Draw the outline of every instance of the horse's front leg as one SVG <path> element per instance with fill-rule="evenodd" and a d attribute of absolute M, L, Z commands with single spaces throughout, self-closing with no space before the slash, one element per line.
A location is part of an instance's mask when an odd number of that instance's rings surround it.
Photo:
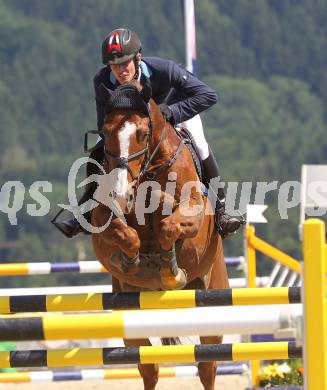
<path fill-rule="evenodd" d="M 160 231 L 158 239 L 161 247 L 161 254 L 162 264 L 160 272 L 163 287 L 167 289 L 180 289 L 186 286 L 187 280 L 187 276 L 184 270 L 179 268 L 177 262 L 175 250 L 175 242 L 179 239 L 183 239 L 189 237 L 195 237 L 199 231 L 204 215 L 204 204 L 201 196 L 196 194 L 188 200 L 181 203 L 178 206 L 171 215 L 161 221 L 160 227 Z"/>
<path fill-rule="evenodd" d="M 110 223 L 109 227 L 102 232 L 92 235 L 93 244 L 98 259 L 105 259 L 109 260 L 111 255 L 115 252 L 121 252 L 122 264 L 123 271 L 127 274 L 135 274 L 139 269 L 139 256 L 138 256 L 140 245 L 140 240 L 135 229 L 127 225 L 117 217 Z M 95 226 L 104 226 L 105 216 L 103 212 L 94 215 L 93 222 Z"/>
<path fill-rule="evenodd" d="M 186 208 L 184 204 L 182 204 L 178 207 L 175 210 L 172 214 L 161 221 L 159 241 L 162 248 L 168 251 L 173 245 L 177 239 L 182 239 L 190 237 L 195 237 L 199 231 L 202 221 L 203 221 L 204 211 L 203 201 L 194 204 L 194 212 L 188 210 L 193 210 L 193 209 Z"/>

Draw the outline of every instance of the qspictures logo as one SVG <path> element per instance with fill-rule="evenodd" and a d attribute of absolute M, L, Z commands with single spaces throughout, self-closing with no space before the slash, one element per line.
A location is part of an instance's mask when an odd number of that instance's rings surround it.
<path fill-rule="evenodd" d="M 138 186 L 133 182 L 129 182 L 127 172 L 122 172 L 121 168 L 114 169 L 108 175 L 95 160 L 91 161 L 99 168 L 99 174 L 90 176 L 78 184 L 77 178 L 81 168 L 90 160 L 87 156 L 76 160 L 71 166 L 68 176 L 67 186 L 68 204 L 58 204 L 59 207 L 69 211 L 87 231 L 94 233 L 99 233 L 107 228 L 114 217 L 118 217 L 126 223 L 124 210 L 119 200 L 123 199 L 134 210 L 139 224 L 144 226 L 146 214 L 152 213 L 162 206 L 162 215 L 171 215 L 173 211 L 177 177 L 177 172 L 170 172 L 167 183 L 163 186 L 155 180 L 144 181 Z M 219 178 L 215 178 L 210 181 L 209 192 L 197 181 L 185 182 L 182 187 L 180 195 L 180 212 L 186 216 L 193 216 L 203 211 L 202 206 L 191 204 L 191 195 L 194 191 L 207 193 L 209 201 L 204 212 L 212 215 L 217 201 L 218 188 L 224 188 L 226 195 L 226 212 L 233 216 L 244 215 L 248 204 L 264 205 L 268 194 L 273 194 L 277 199 L 278 212 L 281 219 L 288 219 L 290 209 L 299 206 L 301 198 L 301 183 L 297 181 L 275 182 L 222 182 Z M 35 181 L 27 189 L 21 181 L 7 181 L 1 186 L 0 195 L 0 212 L 6 215 L 10 224 L 19 225 L 19 214 L 25 210 L 30 217 L 44 217 L 50 213 L 51 205 L 47 195 L 53 191 L 53 184 L 48 181 Z M 320 180 L 309 183 L 306 189 L 307 196 L 312 200 L 312 204 L 327 204 L 327 180 Z M 101 203 L 112 211 L 108 220 L 102 227 L 94 227 L 84 217 L 85 213 L 94 209 Z M 92 199 L 78 206 L 76 190 L 90 184 L 92 182 L 97 182 L 97 187 Z M 326 207 L 313 207 L 307 215 L 313 217 L 322 217 L 326 212 Z M 31 200 L 26 202 L 27 194 Z"/>

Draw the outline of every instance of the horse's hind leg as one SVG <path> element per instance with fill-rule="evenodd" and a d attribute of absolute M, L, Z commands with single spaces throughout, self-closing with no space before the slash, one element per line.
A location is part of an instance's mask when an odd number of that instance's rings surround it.
<path fill-rule="evenodd" d="M 138 367 L 140 373 L 143 379 L 144 387 L 145 390 L 154 390 L 158 381 L 159 377 L 159 368 L 158 364 L 139 364 Z"/>
<path fill-rule="evenodd" d="M 198 367 L 199 377 L 203 385 L 205 390 L 214 390 L 215 380 L 216 378 L 217 364 L 216 360 L 211 362 L 200 362 L 198 363 Z M 212 336 L 210 337 L 200 337 L 201 344 L 220 344 L 222 341 L 222 337 L 218 336 Z"/>
<path fill-rule="evenodd" d="M 211 362 L 199 362 L 198 367 L 199 377 L 203 385 L 205 390 L 213 390 L 215 384 L 217 365 L 216 361 Z M 201 344 L 221 344 L 223 336 L 201 336 L 200 339 Z M 196 279 L 187 285 L 187 289 L 204 289 L 204 282 L 199 279 Z M 215 288 L 217 283 L 212 280 L 211 277 L 214 273 L 211 273 L 209 283 L 209 288 Z M 225 287 L 224 283 L 218 282 L 223 287 Z"/>
<path fill-rule="evenodd" d="M 222 245 L 221 239 L 219 239 L 217 251 L 211 272 L 209 276 L 209 281 L 207 287 L 208 289 L 229 288 L 227 269 L 224 261 Z M 198 364 L 199 376 L 205 390 L 213 390 L 216 378 L 217 362 L 213 361 L 214 362 L 201 362 Z M 201 344 L 221 344 L 223 340 L 223 336 L 213 336 L 209 337 L 200 337 Z"/>
<path fill-rule="evenodd" d="M 159 377 L 159 368 L 158 364 L 139 364 L 138 367 L 140 373 L 142 377 L 144 385 L 144 390 L 155 390 Z M 124 342 L 126 346 L 151 346 L 151 342 L 147 339 L 143 339 L 125 340 L 124 338 Z"/>
<path fill-rule="evenodd" d="M 159 378 L 159 368 L 158 364 L 138 364 L 138 368 L 143 380 L 145 390 L 154 390 Z M 124 344 L 127 346 L 137 347 L 140 346 L 151 346 L 150 339 L 131 339 L 133 340 L 124 339 Z M 117 293 L 125 291 L 134 291 L 136 290 L 125 284 L 123 289 L 122 285 L 117 278 L 112 277 L 112 281 L 113 291 Z"/>

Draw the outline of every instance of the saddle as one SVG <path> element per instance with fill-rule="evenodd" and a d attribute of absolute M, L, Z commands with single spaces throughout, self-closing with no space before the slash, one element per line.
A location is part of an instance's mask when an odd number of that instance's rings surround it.
<path fill-rule="evenodd" d="M 202 161 L 200 157 L 200 155 L 193 137 L 189 131 L 185 128 L 181 127 L 183 128 L 175 129 L 176 133 L 180 139 L 183 139 L 185 144 L 189 150 L 192 156 L 192 157 L 196 171 L 201 182 L 203 182 L 203 172 Z"/>

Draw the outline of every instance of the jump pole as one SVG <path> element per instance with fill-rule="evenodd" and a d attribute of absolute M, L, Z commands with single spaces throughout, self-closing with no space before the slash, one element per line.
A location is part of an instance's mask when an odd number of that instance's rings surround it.
<path fill-rule="evenodd" d="M 193 307 L 257 305 L 301 303 L 301 291 L 300 287 L 281 287 L 279 288 L 242 288 L 207 290 L 192 290 L 122 293 L 94 293 L 84 294 L 42 295 L 0 296 L 0 313 L 40 312 L 61 311 L 88 311 L 111 310 L 159 309 L 189 308 Z"/>
<path fill-rule="evenodd" d="M 132 379 L 136 379 L 141 378 L 138 368 L 134 367 L 129 368 L 103 369 L 85 369 L 69 371 L 68 370 L 60 371 L 49 371 L 49 370 L 25 372 L 18 372 L 0 373 L 0 383 L 20 383 L 24 382 L 39 383 L 43 383 L 63 381 L 96 380 Z M 198 367 L 194 365 L 187 366 L 159 367 L 159 378 L 175 378 L 198 377 Z M 234 363 L 236 364 L 219 364 L 217 368 L 216 374 L 220 376 L 223 375 L 242 375 L 248 373 L 248 368 L 247 364 Z"/>
<path fill-rule="evenodd" d="M 88 261 L 65 262 L 24 262 L 10 263 L 0 262 L 0 276 L 38 275 L 45 275 L 61 273 L 108 273 L 107 269 L 103 267 L 99 261 L 95 260 L 86 260 Z M 241 268 L 244 266 L 244 256 L 237 256 L 235 257 L 226 257 L 225 262 L 228 267 Z"/>
<path fill-rule="evenodd" d="M 5 351 L 0 353 L 0 368 L 23 367 L 42 367 L 91 366 L 100 365 L 123 364 L 186 363 L 192 363 L 206 361 L 241 361 L 257 359 L 263 360 L 300 358 L 302 355 L 302 348 L 297 346 L 291 342 L 267 342 L 263 343 L 249 343 L 190 345 L 164 346 L 124 347 L 109 348 L 44 350 Z"/>
<path fill-rule="evenodd" d="M 213 336 L 222 334 L 269 334 L 274 333 L 285 327 L 285 320 L 288 324 L 287 328 L 292 328 L 296 318 L 302 316 L 302 304 L 297 304 L 286 305 L 209 307 L 181 309 L 117 311 L 107 313 L 79 314 L 64 314 L 48 313 L 41 316 L 13 315 L 5 315 L 0 317 L 0 341 L 60 340 L 65 339 L 87 339 L 91 337 L 95 339 L 106 338 L 122 338 L 131 339 L 153 337 L 173 337 L 194 335 L 207 336 Z"/>

